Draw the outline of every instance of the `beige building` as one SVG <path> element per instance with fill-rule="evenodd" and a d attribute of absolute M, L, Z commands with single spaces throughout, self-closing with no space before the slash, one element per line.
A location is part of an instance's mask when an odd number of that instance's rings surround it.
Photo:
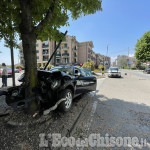
<path fill-rule="evenodd" d="M 55 55 L 51 61 L 50 64 L 54 65 L 81 65 L 85 62 L 87 62 L 91 60 L 95 62 L 95 65 L 101 65 L 99 64 L 103 61 L 104 55 L 96 54 L 93 50 L 93 42 L 91 41 L 83 42 L 79 42 L 77 41 L 75 36 L 72 36 L 66 35 L 64 42 L 63 40 Z M 48 60 L 54 51 L 55 47 L 55 43 L 57 45 L 58 43 L 54 41 L 50 41 L 48 38 L 46 41 L 43 41 L 37 40 L 36 44 L 37 62 L 37 66 L 40 67 L 44 67 L 46 64 Z M 20 55 L 20 64 L 22 65 L 26 64 L 24 62 L 23 52 L 21 48 L 19 53 Z M 22 47 L 20 43 L 20 47 Z"/>
<path fill-rule="evenodd" d="M 94 46 L 93 47 L 93 42 L 91 41 L 87 41 L 89 42 L 80 42 L 78 45 L 78 60 L 79 64 L 84 64 L 82 63 L 87 62 L 91 60 L 92 56 L 91 55 L 93 51 L 92 49 Z"/>
<path fill-rule="evenodd" d="M 57 50 L 56 57 L 55 55 L 56 65 L 71 64 L 78 64 L 78 43 L 75 36 L 71 36 L 67 35 L 64 42 L 63 40 L 60 46 Z M 48 40 L 41 42 L 43 41 L 37 40 L 36 44 L 37 62 L 37 66 L 40 67 L 44 67 L 46 64 L 48 60 L 54 51 L 55 49 L 55 42 L 47 39 Z M 20 64 L 23 65 L 24 65 L 24 60 L 22 48 L 21 48 L 19 53 L 20 55 Z M 54 57 L 50 63 L 54 65 Z M 56 41 L 56 45 L 58 44 Z M 21 47 L 21 44 L 20 45 Z"/>

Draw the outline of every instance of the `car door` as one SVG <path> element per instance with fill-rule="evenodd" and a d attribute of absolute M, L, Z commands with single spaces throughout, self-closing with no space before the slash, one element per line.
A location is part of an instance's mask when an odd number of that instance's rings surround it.
<path fill-rule="evenodd" d="M 85 72 L 80 68 L 75 67 L 74 72 L 76 82 L 77 80 L 76 87 L 76 94 L 80 94 L 85 93 L 96 90 L 96 78 L 93 76 L 87 76 Z"/>

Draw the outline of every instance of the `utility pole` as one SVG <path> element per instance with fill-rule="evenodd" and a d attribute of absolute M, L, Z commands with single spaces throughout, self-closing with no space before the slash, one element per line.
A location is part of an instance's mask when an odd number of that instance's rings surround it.
<path fill-rule="evenodd" d="M 107 57 L 108 53 L 108 48 L 109 44 L 107 44 L 107 50 L 106 53 L 105 62 L 108 66 L 107 60 L 108 61 Z"/>
<path fill-rule="evenodd" d="M 128 67 L 129 58 L 129 46 L 128 48 L 128 53 L 127 64 L 127 69 L 129 66 Z"/>
<path fill-rule="evenodd" d="M 136 50 L 133 48 L 129 49 L 129 46 L 128 49 L 128 53 L 127 66 L 128 69 L 129 65 L 129 51 L 132 50 Z"/>

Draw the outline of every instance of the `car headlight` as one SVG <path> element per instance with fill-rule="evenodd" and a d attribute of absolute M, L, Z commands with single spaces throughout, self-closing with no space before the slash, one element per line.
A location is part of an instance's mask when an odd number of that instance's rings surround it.
<path fill-rule="evenodd" d="M 51 84 L 51 88 L 53 89 L 57 88 L 60 84 L 60 81 L 58 80 L 54 80 Z"/>

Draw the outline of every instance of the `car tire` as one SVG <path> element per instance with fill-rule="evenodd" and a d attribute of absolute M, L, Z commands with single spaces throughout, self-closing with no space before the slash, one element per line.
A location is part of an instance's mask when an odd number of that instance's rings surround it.
<path fill-rule="evenodd" d="M 73 99 L 73 95 L 71 90 L 69 89 L 65 89 L 65 90 L 61 92 L 59 99 L 60 101 L 60 99 L 64 99 L 65 97 L 66 100 L 60 103 L 58 107 L 60 111 L 64 112 L 68 112 L 71 108 Z"/>

